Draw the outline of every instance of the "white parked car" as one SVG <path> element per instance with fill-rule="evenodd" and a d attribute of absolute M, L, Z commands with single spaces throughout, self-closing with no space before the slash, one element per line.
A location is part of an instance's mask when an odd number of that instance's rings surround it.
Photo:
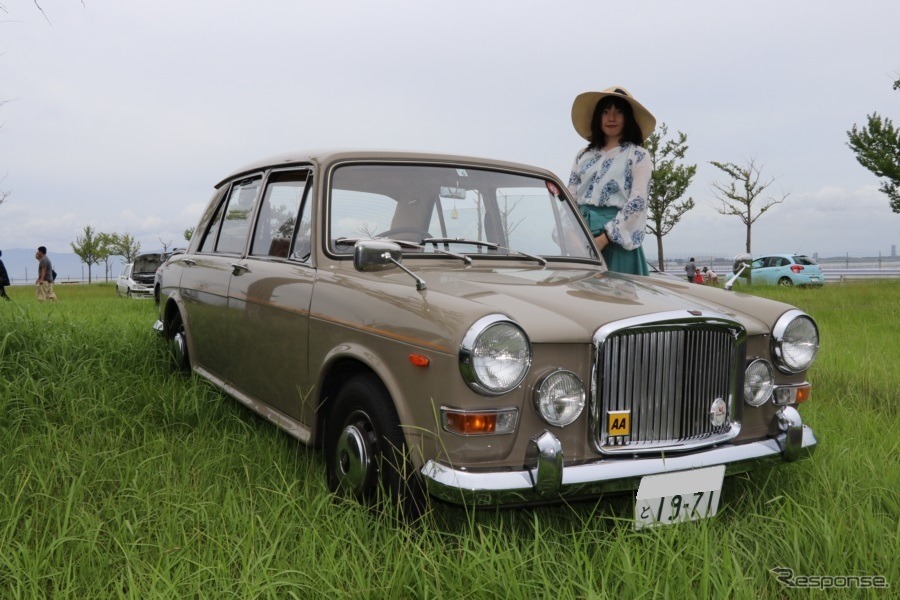
<path fill-rule="evenodd" d="M 150 253 L 137 256 L 134 262 L 126 265 L 116 282 L 116 291 L 118 295 L 133 298 L 152 298 L 156 271 L 165 259 L 164 255 L 157 253 Z"/>

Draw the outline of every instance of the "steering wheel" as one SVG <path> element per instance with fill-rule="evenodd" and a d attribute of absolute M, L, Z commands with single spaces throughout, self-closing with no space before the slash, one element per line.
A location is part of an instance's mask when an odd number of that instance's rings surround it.
<path fill-rule="evenodd" d="M 432 237 L 429 231 L 418 227 L 406 226 L 400 227 L 392 228 L 376 234 L 375 238 L 386 237 L 391 237 L 392 235 L 413 233 L 422 235 L 421 236 L 418 241 L 431 237 Z"/>

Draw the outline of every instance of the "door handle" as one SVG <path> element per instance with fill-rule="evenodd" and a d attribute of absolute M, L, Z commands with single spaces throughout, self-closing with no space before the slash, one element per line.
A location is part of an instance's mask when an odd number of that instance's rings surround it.
<path fill-rule="evenodd" d="M 249 267 L 246 266 L 239 263 L 233 263 L 230 265 L 233 269 L 232 274 L 238 276 L 242 274 L 250 271 Z"/>
<path fill-rule="evenodd" d="M 190 259 L 185 259 L 181 262 L 184 264 L 188 266 L 196 266 L 197 263 L 194 260 Z"/>

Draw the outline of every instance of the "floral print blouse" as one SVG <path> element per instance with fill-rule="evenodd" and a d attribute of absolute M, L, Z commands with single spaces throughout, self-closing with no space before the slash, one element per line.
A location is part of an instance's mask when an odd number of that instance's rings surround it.
<path fill-rule="evenodd" d="M 646 149 L 627 142 L 607 151 L 586 148 L 580 151 L 575 159 L 568 185 L 569 190 L 579 204 L 589 204 L 600 207 L 612 207 L 619 208 L 618 214 L 605 227 L 610 240 L 629 251 L 641 246 L 644 240 L 652 166 L 649 154 Z"/>

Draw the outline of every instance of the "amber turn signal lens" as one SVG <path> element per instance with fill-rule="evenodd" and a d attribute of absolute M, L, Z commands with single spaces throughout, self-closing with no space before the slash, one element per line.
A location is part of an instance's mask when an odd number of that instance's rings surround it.
<path fill-rule="evenodd" d="M 796 403 L 802 403 L 808 401 L 811 395 L 811 386 L 805 386 L 797 388 L 796 393 Z"/>
<path fill-rule="evenodd" d="M 491 433 L 495 431 L 496 427 L 496 414 L 471 414 L 449 413 L 446 416 L 447 425 L 458 433 L 467 434 Z"/>
<path fill-rule="evenodd" d="M 409 354 L 409 361 L 415 366 L 423 367 L 427 367 L 430 363 L 430 359 L 428 357 L 418 354 Z"/>
<path fill-rule="evenodd" d="M 443 408 L 442 415 L 443 428 L 449 432 L 460 435 L 477 435 L 510 433 L 514 431 L 517 419 L 517 413 L 515 409 L 506 409 L 481 412 L 472 412 Z"/>

